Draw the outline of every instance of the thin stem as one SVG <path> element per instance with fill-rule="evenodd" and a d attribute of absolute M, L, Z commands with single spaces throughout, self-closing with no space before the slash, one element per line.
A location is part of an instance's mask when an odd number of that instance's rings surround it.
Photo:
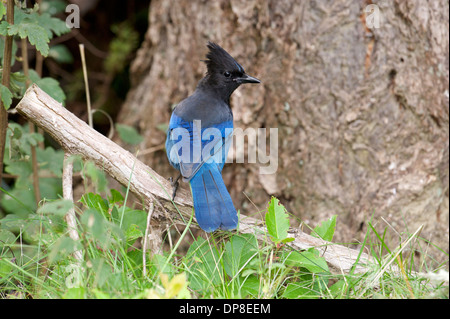
<path fill-rule="evenodd" d="M 41 79 L 42 76 L 43 66 L 44 58 L 40 52 L 41 51 L 35 50 L 36 54 L 36 61 L 35 70 L 36 72 Z M 41 141 L 37 143 L 40 149 L 44 149 L 45 148 L 44 143 L 45 142 Z M 42 0 L 36 0 L 37 3 L 39 7 L 39 13 L 41 13 L 41 4 Z M 37 128 L 38 133 L 42 135 L 44 135 L 44 131 L 40 128 Z"/>
<path fill-rule="evenodd" d="M 36 206 L 38 207 L 41 198 L 41 194 L 39 184 L 38 164 L 36 150 L 36 146 L 31 146 L 31 154 L 33 174 L 33 184 Z M 26 81 L 26 87 L 28 88 L 31 84 L 29 76 L 28 50 L 27 45 L 27 39 L 23 38 L 21 41 L 22 63 L 23 70 Z M 35 125 L 29 121 L 29 131 L 31 134 L 35 133 Z"/>
<path fill-rule="evenodd" d="M 147 225 L 145 233 L 143 248 L 143 275 L 145 278 L 147 273 L 146 264 L 146 258 L 148 246 L 148 240 L 149 232 L 151 232 L 151 221 L 154 210 L 154 204 L 153 201 L 150 205 L 150 207 L 147 218 Z"/>
<path fill-rule="evenodd" d="M 63 172 L 63 176 L 62 180 L 63 186 L 63 198 L 69 200 L 73 202 L 73 185 L 72 181 L 73 177 L 73 160 L 69 158 L 71 154 L 66 151 L 64 155 Z M 75 241 L 79 241 L 80 239 L 77 229 L 77 221 L 74 208 L 71 208 L 66 215 L 65 218 L 68 226 L 70 238 Z M 73 253 L 75 258 L 78 262 L 82 262 L 83 258 L 82 250 L 78 250 Z"/>
<path fill-rule="evenodd" d="M 2 101 L 0 99 L 0 186 L 2 180 L 4 152 L 5 152 L 6 135 L 8 123 L 8 114 L 4 106 Z M 5 40 L 4 51 L 3 67 L 2 74 L 2 85 L 3 85 L 9 88 L 10 82 L 11 63 L 12 55 L 12 46 L 13 36 L 6 36 Z M 14 0 L 7 0 L 7 9 L 6 20 L 10 25 L 14 24 Z"/>
<path fill-rule="evenodd" d="M 93 128 L 93 121 L 91 108 L 91 104 L 89 87 L 87 71 L 84 46 L 85 45 L 81 44 L 79 45 L 81 57 L 83 70 L 84 79 L 87 103 L 88 119 L 88 123 L 91 128 Z"/>

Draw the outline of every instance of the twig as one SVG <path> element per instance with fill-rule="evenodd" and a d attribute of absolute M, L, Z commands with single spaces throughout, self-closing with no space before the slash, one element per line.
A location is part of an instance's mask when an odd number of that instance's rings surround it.
<path fill-rule="evenodd" d="M 114 122 L 112 118 L 108 113 L 101 109 L 95 109 L 91 111 L 93 112 L 92 113 L 98 112 L 101 113 L 106 116 L 108 120 L 110 125 L 110 128 L 107 136 L 108 136 L 109 140 L 110 138 L 111 140 L 114 135 L 115 130 L 114 127 Z"/>
<path fill-rule="evenodd" d="M 64 158 L 62 183 L 63 187 L 63 198 L 69 200 L 73 202 L 73 187 L 72 183 L 73 173 L 73 161 L 70 157 L 69 153 L 65 152 Z M 79 241 L 79 235 L 77 229 L 77 223 L 74 208 L 71 208 L 66 215 L 65 218 L 68 226 L 70 238 L 75 241 Z M 83 258 L 82 255 L 82 251 L 79 250 L 74 252 L 74 256 L 77 261 L 81 262 Z"/>
<path fill-rule="evenodd" d="M 68 38 L 70 34 L 70 38 L 74 36 L 79 42 L 83 42 L 89 52 L 97 57 L 102 59 L 106 59 L 108 57 L 108 53 L 100 50 L 94 45 L 76 29 L 73 29 L 71 33 L 66 35 Z"/>
<path fill-rule="evenodd" d="M 10 82 L 12 51 L 13 36 L 6 36 L 5 38 L 4 51 L 3 62 L 2 79 L 1 84 L 9 88 Z M 0 99 L 0 185 L 1 185 L 3 169 L 3 164 L 6 139 L 6 135 L 8 123 L 8 114 L 4 105 Z M 7 8 L 6 20 L 10 25 L 14 24 L 14 0 L 7 0 L 6 4 Z"/>
<path fill-rule="evenodd" d="M 153 215 L 154 209 L 154 205 L 152 202 L 150 205 L 149 212 L 147 218 L 147 224 L 144 238 L 143 251 L 143 274 L 145 278 L 146 276 L 146 257 L 148 245 L 148 236 L 149 232 L 151 229 L 151 220 Z"/>
<path fill-rule="evenodd" d="M 82 64 L 84 79 L 85 84 L 85 88 L 87 104 L 88 119 L 88 123 L 91 128 L 93 128 L 93 117 L 91 109 L 91 105 L 90 96 L 89 86 L 86 63 L 84 46 L 83 44 L 79 44 L 80 51 Z"/>
<path fill-rule="evenodd" d="M 41 79 L 42 75 L 44 58 L 40 51 L 36 49 L 35 51 L 36 53 L 36 59 L 35 70 L 37 74 Z M 39 148 L 41 149 L 45 149 L 44 141 L 39 141 L 38 144 Z M 42 13 L 41 8 L 41 4 L 42 0 L 37 0 L 38 7 L 39 13 Z M 38 128 L 38 133 L 42 135 L 44 135 L 43 132 L 44 131 L 40 128 Z"/>

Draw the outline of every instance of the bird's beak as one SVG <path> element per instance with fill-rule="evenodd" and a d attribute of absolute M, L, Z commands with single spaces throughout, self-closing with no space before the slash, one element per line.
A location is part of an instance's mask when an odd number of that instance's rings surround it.
<path fill-rule="evenodd" d="M 261 81 L 254 77 L 248 75 L 244 73 L 241 77 L 235 79 L 236 82 L 240 84 L 249 83 L 261 83 Z"/>

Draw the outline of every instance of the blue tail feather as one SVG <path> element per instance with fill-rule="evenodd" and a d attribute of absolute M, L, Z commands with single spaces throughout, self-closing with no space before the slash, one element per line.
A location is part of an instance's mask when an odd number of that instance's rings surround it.
<path fill-rule="evenodd" d="M 235 229 L 237 227 L 238 217 L 231 198 L 227 190 L 218 167 L 216 163 L 212 163 L 203 165 L 199 172 L 191 179 L 190 184 L 193 197 L 196 218 L 201 228 L 207 232 L 211 232 L 219 228 L 225 230 Z"/>

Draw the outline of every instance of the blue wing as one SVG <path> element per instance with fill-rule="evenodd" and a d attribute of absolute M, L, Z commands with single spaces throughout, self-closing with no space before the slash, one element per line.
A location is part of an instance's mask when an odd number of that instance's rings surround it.
<path fill-rule="evenodd" d="M 206 128 L 202 128 L 200 123 L 196 121 L 191 122 L 185 121 L 176 114 L 172 114 L 166 141 L 166 151 L 170 164 L 181 172 L 184 180 L 190 183 L 191 191 L 193 196 L 194 206 L 197 221 L 203 230 L 210 232 L 219 228 L 229 230 L 236 228 L 238 221 L 237 213 L 222 178 L 221 174 L 231 143 L 233 128 L 233 121 L 228 121 Z"/>
<path fill-rule="evenodd" d="M 229 121 L 214 125 L 213 127 L 202 128 L 200 122 L 195 121 L 191 122 L 185 121 L 177 115 L 173 114 L 170 121 L 166 142 L 166 151 L 170 164 L 175 168 L 180 171 L 185 181 L 189 181 L 197 172 L 203 164 L 213 162 L 219 165 L 221 172 L 226 161 L 226 158 L 231 144 L 233 131 L 233 122 Z"/>

